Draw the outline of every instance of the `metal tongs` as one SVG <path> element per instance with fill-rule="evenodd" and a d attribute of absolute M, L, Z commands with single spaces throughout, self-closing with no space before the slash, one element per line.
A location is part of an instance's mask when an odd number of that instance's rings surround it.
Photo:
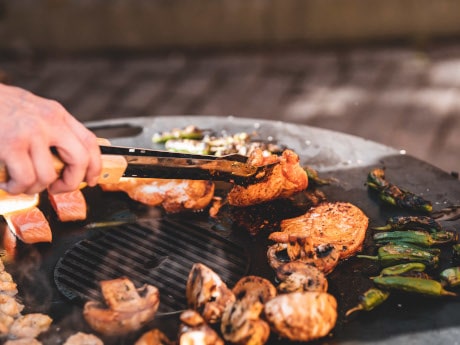
<path fill-rule="evenodd" d="M 149 178 L 181 179 L 225 181 L 241 185 L 253 184 L 264 180 L 278 163 L 273 163 L 261 166 L 254 166 L 247 163 L 248 157 L 238 154 L 233 154 L 222 156 L 202 155 L 129 147 L 100 145 L 105 170 L 101 175 L 102 182 L 110 177 L 110 181 L 122 177 Z"/>

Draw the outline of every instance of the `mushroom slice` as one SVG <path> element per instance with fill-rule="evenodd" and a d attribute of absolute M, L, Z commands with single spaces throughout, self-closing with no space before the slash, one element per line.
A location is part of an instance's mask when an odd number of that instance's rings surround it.
<path fill-rule="evenodd" d="M 267 323 L 260 318 L 264 303 L 276 296 L 276 289 L 271 282 L 264 278 L 252 275 L 243 277 L 237 282 L 232 290 L 237 300 L 232 304 L 228 305 L 223 314 L 221 325 L 221 331 L 225 340 L 229 341 L 236 344 L 263 344 L 268 340 L 270 333 L 270 329 Z"/>
<path fill-rule="evenodd" d="M 173 343 L 164 333 L 157 329 L 152 329 L 141 336 L 134 345 L 172 345 Z"/>
<path fill-rule="evenodd" d="M 114 280 L 102 281 L 100 284 L 107 306 L 97 301 L 89 301 L 85 304 L 83 312 L 84 317 L 88 324 L 96 331 L 106 335 L 122 335 L 139 329 L 154 317 L 159 305 L 159 291 L 156 287 L 146 284 L 138 289 L 133 289 L 134 285 L 130 282 L 128 278 L 119 278 Z"/>
<path fill-rule="evenodd" d="M 273 331 L 285 338 L 295 341 L 309 341 L 320 338 L 327 335 L 335 326 L 337 318 L 337 300 L 331 295 L 324 292 L 294 292 L 279 295 L 266 303 L 264 309 L 265 315 Z"/>
<path fill-rule="evenodd" d="M 63 345 L 103 345 L 103 343 L 101 339 L 94 335 L 81 332 L 78 332 L 68 337 L 66 341 Z"/>
<path fill-rule="evenodd" d="M 180 315 L 181 324 L 179 332 L 179 345 L 224 345 L 224 342 L 214 330 L 209 326 L 201 315 L 197 311 L 193 310 L 186 310 Z"/>
<path fill-rule="evenodd" d="M 247 300 L 248 303 L 254 303 L 258 301 L 263 304 L 270 299 L 276 296 L 276 289 L 272 283 L 266 279 L 261 277 L 250 275 L 242 278 L 236 283 L 232 290 L 233 293 L 238 300 Z"/>
<path fill-rule="evenodd" d="M 52 322 L 52 320 L 48 315 L 39 313 L 31 313 L 19 317 L 15 319 L 10 328 L 9 333 L 11 337 L 16 338 L 35 338 L 42 333 L 47 331 Z"/>
<path fill-rule="evenodd" d="M 291 236 L 292 242 L 288 243 L 277 243 L 269 247 L 267 251 L 267 257 L 270 265 L 275 271 L 283 264 L 290 262 L 298 261 L 315 266 L 325 274 L 332 272 L 339 262 L 340 256 L 339 250 L 335 246 L 328 244 L 321 244 L 316 247 L 311 247 L 310 245 L 306 245 L 306 242 L 302 239 L 298 241 L 293 237 Z M 283 259 L 283 253 L 285 254 Z"/>
<path fill-rule="evenodd" d="M 328 282 L 324 273 L 315 266 L 298 261 L 293 261 L 295 262 L 286 263 L 280 266 L 276 270 L 277 277 L 281 282 L 278 287 L 278 292 L 283 293 L 309 291 L 327 292 L 328 287 Z"/>
<path fill-rule="evenodd" d="M 234 301 L 235 297 L 233 293 L 215 272 L 205 265 L 200 263 L 195 263 L 192 268 L 189 274 L 186 286 L 186 295 L 188 307 L 199 312 L 208 323 L 216 323 L 220 321 L 223 312 L 226 306 Z"/>
<path fill-rule="evenodd" d="M 260 319 L 260 314 L 262 313 L 264 306 L 260 301 L 251 302 L 251 298 L 237 300 L 226 308 L 222 317 L 221 330 L 223 336 L 225 340 L 235 344 L 239 344 L 244 345 L 249 344 L 253 345 L 260 344 L 265 344 L 269 337 L 270 333 L 269 325 L 264 321 Z"/>

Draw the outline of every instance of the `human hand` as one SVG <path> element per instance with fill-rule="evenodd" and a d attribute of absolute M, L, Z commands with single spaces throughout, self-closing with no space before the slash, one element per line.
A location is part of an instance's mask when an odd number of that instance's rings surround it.
<path fill-rule="evenodd" d="M 0 188 L 11 194 L 25 193 L 30 194 L 37 193 L 47 188 L 52 193 L 66 192 L 77 189 L 80 183 L 84 181 L 90 186 L 96 185 L 101 169 L 101 158 L 96 136 L 70 114 L 57 102 L 40 97 L 20 88 L 0 84 L 0 161 L 4 163 L 7 169 L 9 177 L 8 181 L 0 184 Z M 54 169 L 51 148 L 56 149 L 60 159 L 64 162 L 65 168 L 59 176 Z"/>

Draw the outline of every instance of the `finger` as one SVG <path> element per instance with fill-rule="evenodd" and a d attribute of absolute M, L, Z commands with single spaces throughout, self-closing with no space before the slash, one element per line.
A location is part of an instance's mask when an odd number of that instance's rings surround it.
<path fill-rule="evenodd" d="M 68 120 L 69 125 L 75 134 L 83 144 L 87 151 L 87 155 L 89 160 L 85 177 L 85 181 L 87 182 L 89 186 L 93 186 L 97 184 L 101 171 L 102 167 L 101 154 L 96 135 L 90 131 L 81 123 L 74 118 L 75 117 L 70 116 Z"/>
<path fill-rule="evenodd" d="M 28 189 L 35 184 L 36 179 L 35 170 L 31 159 L 27 152 L 18 152 L 10 156 L 12 157 L 6 157 L 4 161 L 8 174 L 8 179 L 1 188 L 9 193 L 14 195 L 22 193 L 28 193 Z"/>
<path fill-rule="evenodd" d="M 36 140 L 31 143 L 30 154 L 31 159 L 35 170 L 36 181 L 33 185 L 29 187 L 29 192 L 39 192 L 46 188 L 56 180 L 57 180 L 59 176 L 55 169 L 53 162 L 53 156 L 51 151 L 47 144 Z"/>

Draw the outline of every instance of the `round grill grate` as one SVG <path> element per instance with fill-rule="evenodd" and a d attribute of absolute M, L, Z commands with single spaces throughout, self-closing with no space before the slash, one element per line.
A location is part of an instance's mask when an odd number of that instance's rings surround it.
<path fill-rule="evenodd" d="M 157 314 L 176 312 L 186 308 L 185 289 L 187 278 L 193 264 L 200 262 L 212 269 L 231 287 L 242 277 L 247 274 L 249 266 L 249 258 L 244 248 L 220 236 L 216 232 L 199 225 L 172 219 L 161 218 L 108 228 L 94 238 L 82 240 L 69 249 L 56 265 L 54 272 L 54 280 L 59 291 L 65 296 L 73 301 L 80 303 L 90 300 L 102 301 L 99 285 L 99 281 L 113 279 L 123 276 L 129 277 L 138 288 L 145 283 L 156 286 L 160 291 L 160 306 Z"/>

